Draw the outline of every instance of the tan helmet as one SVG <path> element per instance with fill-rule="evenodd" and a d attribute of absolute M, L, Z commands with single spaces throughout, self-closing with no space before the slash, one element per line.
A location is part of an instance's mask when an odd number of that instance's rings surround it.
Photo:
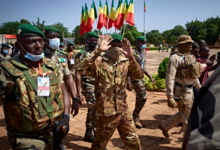
<path fill-rule="evenodd" d="M 179 36 L 179 37 L 177 41 L 177 45 L 182 44 L 189 43 L 193 43 L 194 42 L 191 37 L 191 36 L 186 35 L 183 35 Z"/>

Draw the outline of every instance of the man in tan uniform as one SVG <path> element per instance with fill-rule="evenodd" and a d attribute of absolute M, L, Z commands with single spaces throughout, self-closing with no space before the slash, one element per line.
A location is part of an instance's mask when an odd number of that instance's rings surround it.
<path fill-rule="evenodd" d="M 166 76 L 166 86 L 167 92 L 166 92 L 168 100 L 167 99 L 168 105 L 168 106 L 172 108 L 176 108 L 177 107 L 177 103 L 175 102 L 174 97 L 181 98 L 178 102 L 178 106 L 179 112 L 170 118 L 163 122 L 158 126 L 162 131 L 165 137 L 169 137 L 168 130 L 182 122 L 183 124 L 183 131 L 185 132 L 187 127 L 189 114 L 190 114 L 191 107 L 194 99 L 193 92 L 193 85 L 199 90 L 201 86 L 199 81 L 198 78 L 201 74 L 202 70 L 202 68 L 200 64 L 196 62 L 195 58 L 191 55 L 190 56 L 190 52 L 192 49 L 192 45 L 193 41 L 190 36 L 186 35 L 183 35 L 178 38 L 177 48 L 178 46 L 178 51 L 174 52 L 170 57 L 168 62 Z"/>

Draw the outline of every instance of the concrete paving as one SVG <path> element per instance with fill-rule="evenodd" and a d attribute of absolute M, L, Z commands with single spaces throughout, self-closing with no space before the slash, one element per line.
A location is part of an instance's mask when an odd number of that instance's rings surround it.
<path fill-rule="evenodd" d="M 146 124 L 146 128 L 138 129 L 136 131 L 138 134 L 141 142 L 141 146 L 143 150 L 181 150 L 183 136 L 183 132 L 181 132 L 181 127 L 179 126 L 173 128 L 169 131 L 170 135 L 170 138 L 165 138 L 162 133 L 158 128 L 158 124 L 164 120 L 166 120 L 177 112 L 177 109 L 172 109 L 167 107 L 166 98 L 165 93 L 159 92 L 147 92 L 148 98 L 147 102 L 141 113 L 140 119 Z M 91 147 L 91 143 L 85 142 L 84 143 L 83 138 L 85 131 L 85 123 L 87 111 L 87 104 L 84 103 L 82 107 L 80 108 L 79 113 L 75 118 L 70 118 L 70 130 L 68 135 L 63 141 L 64 144 L 67 150 L 89 150 Z M 148 65 L 147 68 L 150 74 L 156 73 L 160 62 L 166 57 L 169 57 L 170 54 L 167 52 L 159 53 L 155 51 L 148 52 L 148 57 L 147 61 Z M 0 150 L 7 150 L 11 149 L 8 142 L 7 138 L 6 125 L 4 119 L 4 115 L 2 107 L 0 107 Z M 109 142 L 107 146 L 108 150 L 124 150 L 125 148 L 117 130 L 116 130 L 114 134 Z M 135 93 L 127 91 L 128 96 L 127 100 L 128 102 L 130 111 L 134 111 L 135 101 Z M 211 54 L 217 54 L 218 50 L 211 50 Z"/>

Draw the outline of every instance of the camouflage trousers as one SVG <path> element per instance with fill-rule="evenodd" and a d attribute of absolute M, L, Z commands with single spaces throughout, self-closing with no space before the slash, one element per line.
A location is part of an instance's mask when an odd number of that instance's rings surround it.
<path fill-rule="evenodd" d="M 87 92 L 83 92 L 83 93 L 85 97 L 86 103 L 87 101 L 88 109 L 86 121 L 86 127 L 89 128 L 94 128 L 95 124 L 96 117 L 95 112 L 95 105 L 96 99 L 94 93 L 95 92 L 91 92 L 85 91 Z"/>
<path fill-rule="evenodd" d="M 166 130 L 168 130 L 176 126 L 180 123 L 182 122 L 183 126 L 183 131 L 186 132 L 188 123 L 188 119 L 190 114 L 191 109 L 187 109 L 186 111 L 182 112 L 180 111 L 173 116 L 169 119 L 168 119 L 165 121 L 161 123 L 162 127 Z M 189 87 L 184 88 L 178 87 L 180 86 L 175 86 L 175 94 L 174 92 L 175 97 L 178 97 L 183 96 L 184 100 L 187 101 L 193 101 L 194 98 L 193 93 L 193 88 L 187 88 Z"/>
<path fill-rule="evenodd" d="M 147 94 L 146 92 L 144 79 L 139 80 L 135 79 L 131 79 L 132 87 L 135 91 L 136 95 L 136 99 L 135 108 L 133 112 L 133 115 L 134 119 L 138 117 L 139 117 L 139 115 L 147 100 Z"/>
<path fill-rule="evenodd" d="M 28 150 L 53 150 L 52 142 L 51 144 L 47 144 L 42 140 L 37 139 L 23 138 L 17 138 L 16 145 L 15 149 L 18 150 L 25 150 L 23 149 Z"/>
<path fill-rule="evenodd" d="M 91 150 L 104 150 L 108 142 L 112 136 L 116 128 L 117 128 L 118 131 L 123 142 L 124 143 L 127 150 L 141 150 L 141 147 L 139 138 L 137 134 L 136 134 L 134 122 L 131 114 L 127 109 L 125 112 L 112 116 L 97 116 L 96 125 L 95 123 L 96 128 L 96 132 L 95 139 L 93 142 Z"/>

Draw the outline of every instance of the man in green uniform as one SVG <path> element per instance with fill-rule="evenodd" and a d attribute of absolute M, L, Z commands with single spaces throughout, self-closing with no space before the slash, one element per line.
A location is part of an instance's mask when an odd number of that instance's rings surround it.
<path fill-rule="evenodd" d="M 60 42 L 59 30 L 52 26 L 44 26 L 42 29 L 43 33 L 44 31 L 45 37 L 44 42 L 45 42 L 44 46 L 45 46 L 44 50 L 45 56 L 51 60 L 55 63 L 61 65 L 64 76 L 64 81 L 67 88 L 71 96 L 72 100 L 72 108 L 71 112 L 73 112 L 74 109 L 75 111 L 74 116 L 78 114 L 78 110 L 79 108 L 78 103 L 82 104 L 81 103 L 76 96 L 73 79 L 72 78 L 70 72 L 66 63 L 66 56 L 59 55 L 61 54 L 56 52 L 59 46 Z"/>
<path fill-rule="evenodd" d="M 6 124 L 7 124 L 8 139 L 13 149 L 29 149 L 52 150 L 53 148 L 52 132 L 54 120 L 60 120 L 54 133 L 58 134 L 60 139 L 64 138 L 67 134 L 59 131 L 60 127 L 64 125 L 67 127 L 67 132 L 69 131 L 69 126 L 70 100 L 63 81 L 63 74 L 60 66 L 59 65 L 44 57 L 43 49 L 44 39 L 45 35 L 37 27 L 27 24 L 23 24 L 18 27 L 16 31 L 17 38 L 16 47 L 21 51 L 20 56 L 15 56 L 3 65 L 0 69 L 0 99 L 3 103 Z M 58 145 L 58 141 L 54 141 Z"/>
<path fill-rule="evenodd" d="M 9 56 L 9 51 L 10 47 L 6 44 L 2 44 L 1 48 L 0 59 L 0 66 L 5 62 L 11 58 L 10 54 Z"/>
<path fill-rule="evenodd" d="M 88 105 L 88 110 L 86 122 L 86 132 L 84 137 L 84 141 L 91 142 L 93 142 L 94 138 L 94 136 L 92 132 L 94 128 L 95 124 L 95 117 L 96 119 L 95 112 L 95 101 L 96 101 L 94 93 L 94 86 L 95 78 L 93 77 L 83 75 L 82 78 L 76 71 L 76 84 L 77 92 L 81 100 L 81 94 L 80 85 L 82 89 L 82 94 L 83 94 Z M 99 36 L 95 33 L 93 32 L 89 32 L 86 38 L 85 51 L 82 51 L 77 54 L 75 59 L 77 64 L 86 57 L 90 55 L 95 49 L 96 48 Z"/>
<path fill-rule="evenodd" d="M 141 128 L 145 125 L 140 122 L 140 113 L 145 104 L 147 100 L 147 95 L 145 87 L 145 83 L 144 78 L 142 79 L 135 79 L 131 78 L 130 80 L 133 88 L 135 90 L 136 94 L 136 100 L 135 109 L 133 112 L 133 118 L 135 122 L 135 124 L 137 128 Z M 143 52 L 146 48 L 146 41 L 147 41 L 144 37 L 140 36 L 139 36 L 136 41 L 136 47 L 133 52 L 133 55 L 134 57 L 141 67 L 142 71 L 142 73 L 148 76 L 153 84 L 155 84 L 155 83 L 154 79 L 150 76 L 146 68 L 146 55 L 143 54 Z M 128 87 L 130 87 L 129 82 L 128 83 Z"/>
<path fill-rule="evenodd" d="M 104 150 L 107 144 L 114 132 L 116 127 L 125 145 L 126 149 L 135 150 L 141 150 L 140 142 L 138 136 L 135 132 L 135 128 L 133 119 L 131 114 L 128 109 L 128 104 L 126 100 L 126 83 L 127 75 L 135 79 L 142 79 L 143 77 L 140 66 L 134 58 L 132 52 L 132 48 L 129 41 L 125 38 L 122 46 L 124 50 L 119 46 L 117 48 L 110 45 L 117 45 L 114 43 L 118 43 L 123 40 L 122 36 L 117 34 L 113 34 L 112 37 L 114 41 L 110 40 L 111 36 L 106 36 L 103 40 L 98 49 L 94 51 L 87 57 L 82 60 L 77 66 L 77 70 L 81 75 L 88 76 L 95 78 L 95 92 L 96 100 L 95 107 L 97 119 L 95 124 L 96 130 L 95 139 L 92 145 L 92 150 Z M 120 55 L 122 51 L 124 55 Z"/>

